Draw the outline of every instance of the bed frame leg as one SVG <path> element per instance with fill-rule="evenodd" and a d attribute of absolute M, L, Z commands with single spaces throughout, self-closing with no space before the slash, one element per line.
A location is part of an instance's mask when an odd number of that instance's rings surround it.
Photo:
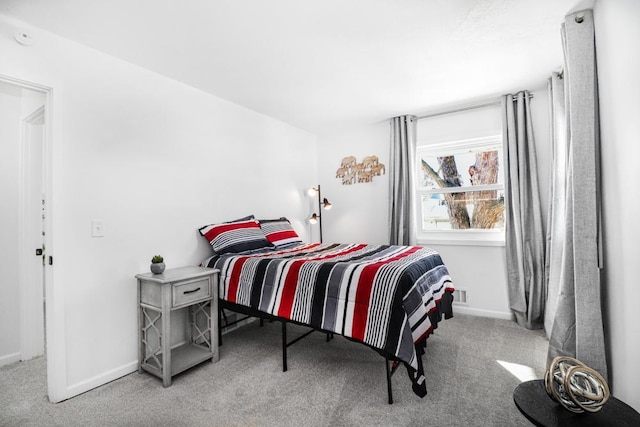
<path fill-rule="evenodd" d="M 386 376 L 387 380 L 388 398 L 388 402 L 389 404 L 393 404 L 392 390 L 391 375 L 392 375 L 390 367 L 390 362 L 388 358 L 385 358 Z"/>
<path fill-rule="evenodd" d="M 286 372 L 288 368 L 287 367 L 287 348 L 286 327 L 286 322 L 282 321 L 282 341 L 283 363 L 283 372 Z"/>

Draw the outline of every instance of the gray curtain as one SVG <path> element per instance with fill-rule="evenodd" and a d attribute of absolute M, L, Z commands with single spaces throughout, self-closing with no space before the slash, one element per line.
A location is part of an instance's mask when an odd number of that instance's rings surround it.
<path fill-rule="evenodd" d="M 502 98 L 503 124 L 503 135 L 506 171 L 505 193 L 505 213 L 506 217 L 505 236 L 509 299 L 510 307 L 520 325 L 530 329 L 538 329 L 543 327 L 546 292 L 544 275 L 545 261 L 545 236 L 543 231 L 532 122 L 530 111 L 530 93 L 522 90 L 516 96 L 506 95 Z"/>
<path fill-rule="evenodd" d="M 390 245 L 416 245 L 416 224 L 414 204 L 414 199 L 416 159 L 416 139 L 417 117 L 406 115 L 391 119 L 390 163 L 388 167 L 390 181 L 389 196 L 390 194 L 389 215 Z"/>
<path fill-rule="evenodd" d="M 565 195 L 564 214 L 561 223 L 552 226 L 550 240 L 552 248 L 559 246 L 562 250 L 552 250 L 552 258 L 549 263 L 549 288 L 557 302 L 553 315 L 548 356 L 549 360 L 558 355 L 575 357 L 607 378 L 607 368 L 602 317 L 600 272 L 601 264 L 600 192 L 599 177 L 599 128 L 593 16 L 591 9 L 566 15 L 562 31 L 565 60 L 564 67 L 564 82 L 566 125 L 566 172 L 564 189 L 558 189 L 558 193 Z M 556 172 L 564 165 L 557 165 Z M 554 192 L 552 200 L 557 198 Z"/>
<path fill-rule="evenodd" d="M 562 269 L 562 264 L 566 259 L 563 253 L 565 246 L 565 225 L 567 196 L 566 191 L 568 165 L 568 133 L 565 106 L 564 83 L 561 73 L 553 73 L 548 82 L 548 86 L 550 121 L 550 140 L 551 162 L 550 197 L 548 209 L 548 221 L 546 245 L 546 263 L 545 267 L 547 284 L 547 296 L 544 323 L 544 327 L 548 338 L 550 338 L 559 295 L 560 273 Z"/>

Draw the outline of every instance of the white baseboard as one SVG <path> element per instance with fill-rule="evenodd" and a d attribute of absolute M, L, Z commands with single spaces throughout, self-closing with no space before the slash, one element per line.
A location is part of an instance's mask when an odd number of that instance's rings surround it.
<path fill-rule="evenodd" d="M 18 353 L 14 353 L 3 356 L 0 356 L 0 366 L 2 366 L 18 362 L 21 360 L 21 352 L 16 352 Z"/>
<path fill-rule="evenodd" d="M 86 380 L 80 382 L 67 387 L 67 396 L 62 400 L 65 400 L 78 395 L 122 377 L 136 371 L 138 363 L 136 360 L 126 364 L 95 376 Z"/>
<path fill-rule="evenodd" d="M 503 312 L 474 308 L 454 303 L 453 306 L 454 315 L 457 313 L 476 316 L 483 317 L 495 318 L 505 320 L 515 320 L 513 313 L 507 312 Z"/>

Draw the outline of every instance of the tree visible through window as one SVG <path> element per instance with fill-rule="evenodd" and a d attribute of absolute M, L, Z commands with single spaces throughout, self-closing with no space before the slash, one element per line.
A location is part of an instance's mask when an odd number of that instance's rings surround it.
<path fill-rule="evenodd" d="M 422 218 L 422 231 L 443 230 L 502 230 L 504 226 L 504 187 L 501 136 L 418 147 L 419 188 Z"/>

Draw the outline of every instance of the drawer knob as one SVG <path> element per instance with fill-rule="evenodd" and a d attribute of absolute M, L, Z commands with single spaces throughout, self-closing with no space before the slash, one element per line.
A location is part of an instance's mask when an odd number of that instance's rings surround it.
<path fill-rule="evenodd" d="M 190 294 L 198 291 L 202 288 L 199 287 L 198 288 L 191 290 L 182 292 L 184 293 L 182 294 Z"/>

